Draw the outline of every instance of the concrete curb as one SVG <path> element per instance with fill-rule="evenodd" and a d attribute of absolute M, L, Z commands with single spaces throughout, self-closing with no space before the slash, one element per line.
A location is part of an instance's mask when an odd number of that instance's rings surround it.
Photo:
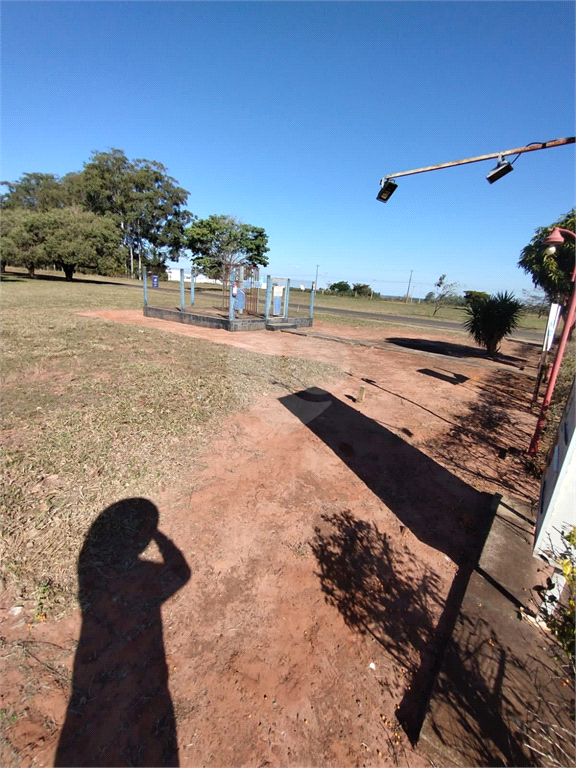
<path fill-rule="evenodd" d="M 539 603 L 534 587 L 544 584 L 552 569 L 532 556 L 534 517 L 531 507 L 525 502 L 496 494 L 493 500 L 495 514 L 477 566 L 472 572 L 451 638 L 447 644 L 420 735 L 420 747 L 435 765 L 459 767 L 488 765 L 527 766 L 544 764 L 532 748 L 534 732 L 543 743 L 552 737 L 549 748 L 554 760 L 567 760 L 560 756 L 557 732 L 564 728 L 568 737 L 561 747 L 568 752 L 572 750 L 571 762 L 549 762 L 552 766 L 574 764 L 573 724 L 569 715 L 572 690 L 563 684 L 555 668 L 554 655 L 559 646 L 534 618 Z"/>

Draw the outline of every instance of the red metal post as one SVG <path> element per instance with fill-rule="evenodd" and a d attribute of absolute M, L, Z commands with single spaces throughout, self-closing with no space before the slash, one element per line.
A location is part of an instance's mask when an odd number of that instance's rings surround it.
<path fill-rule="evenodd" d="M 571 278 L 571 293 L 569 302 L 564 320 L 563 330 L 554 362 L 550 375 L 534 434 L 531 441 L 528 451 L 529 456 L 537 453 L 539 438 L 545 423 L 546 415 L 547 410 L 551 401 L 558 374 L 567 343 L 568 336 L 574 322 L 576 306 L 576 288 L 575 284 L 576 274 L 576 265 Z M 569 235 L 576 240 L 576 236 L 573 231 L 557 228 L 559 232 Z"/>

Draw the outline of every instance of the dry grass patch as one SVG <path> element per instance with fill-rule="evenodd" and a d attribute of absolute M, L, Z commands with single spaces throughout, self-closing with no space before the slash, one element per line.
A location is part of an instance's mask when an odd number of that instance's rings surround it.
<path fill-rule="evenodd" d="M 35 601 L 37 618 L 69 609 L 76 585 L 76 559 L 88 526 L 106 506 L 128 496 L 154 496 L 163 488 L 192 486 L 200 450 L 225 427 L 225 415 L 250 406 L 260 396 L 299 390 L 341 374 L 334 367 L 312 361 L 256 354 L 166 332 L 89 319 L 75 314 L 75 310 L 91 308 L 128 308 L 140 306 L 137 292 L 114 287 L 39 281 L 22 281 L 3 284 L 3 323 L 2 410 L 4 490 L 2 504 L 3 523 L 1 541 L 5 579 L 19 592 L 18 599 Z"/>

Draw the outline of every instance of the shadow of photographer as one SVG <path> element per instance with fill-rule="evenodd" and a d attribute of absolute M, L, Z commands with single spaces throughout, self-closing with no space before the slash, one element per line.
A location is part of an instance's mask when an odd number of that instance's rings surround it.
<path fill-rule="evenodd" d="M 88 532 L 78 559 L 79 601 L 82 612 L 82 625 L 74 662 L 72 691 L 55 758 L 55 766 L 175 766 L 179 765 L 174 712 L 168 686 L 168 671 L 164 648 L 161 612 L 161 605 L 190 579 L 190 570 L 181 552 L 158 528 L 159 513 L 155 505 L 144 498 L 129 498 L 111 505 L 100 514 Z M 164 562 L 146 561 L 139 557 L 153 540 L 157 546 Z"/>

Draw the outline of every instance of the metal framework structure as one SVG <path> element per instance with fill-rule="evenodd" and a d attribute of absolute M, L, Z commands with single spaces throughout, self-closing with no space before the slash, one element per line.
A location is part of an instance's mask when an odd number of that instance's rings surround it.
<path fill-rule="evenodd" d="M 222 309 L 229 312 L 231 299 L 234 308 L 237 312 L 253 315 L 258 315 L 259 281 L 259 267 L 243 265 L 238 266 L 232 265 L 225 265 L 222 283 Z"/>

